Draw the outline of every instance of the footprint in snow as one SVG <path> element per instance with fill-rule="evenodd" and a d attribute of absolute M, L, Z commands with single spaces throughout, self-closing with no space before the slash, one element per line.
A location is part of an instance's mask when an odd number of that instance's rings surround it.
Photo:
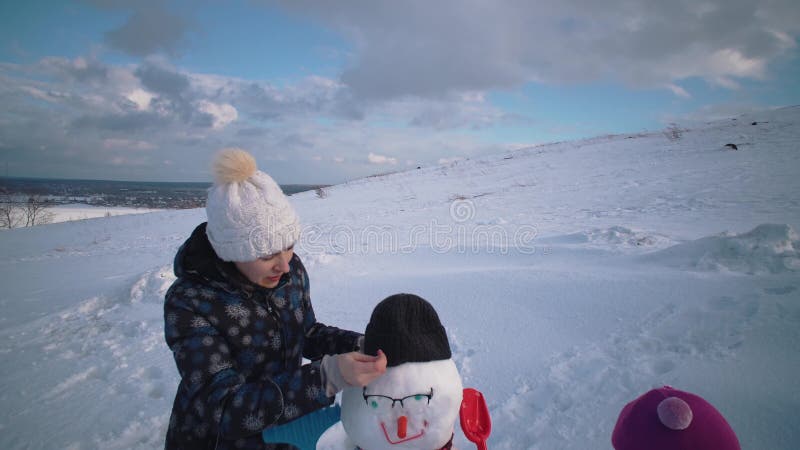
<path fill-rule="evenodd" d="M 472 357 L 476 354 L 476 350 L 464 345 L 459 338 L 456 331 L 449 332 L 449 339 L 452 351 L 452 358 L 458 368 L 458 369 L 463 381 L 468 382 L 470 376 L 472 371 L 471 364 Z"/>
<path fill-rule="evenodd" d="M 498 436 L 504 437 L 492 446 L 501 449 L 548 449 L 563 448 L 565 441 L 573 448 L 590 448 L 599 440 L 607 439 L 616 419 L 620 406 L 637 393 L 659 384 L 671 383 L 670 374 L 687 362 L 694 360 L 722 359 L 731 356 L 744 342 L 749 325 L 760 309 L 759 297 L 755 294 L 738 297 L 723 296 L 712 298 L 699 305 L 683 305 L 667 304 L 657 309 L 632 326 L 621 329 L 605 341 L 574 349 L 553 358 L 546 371 L 533 379 L 519 378 L 521 388 L 492 413 Z"/>

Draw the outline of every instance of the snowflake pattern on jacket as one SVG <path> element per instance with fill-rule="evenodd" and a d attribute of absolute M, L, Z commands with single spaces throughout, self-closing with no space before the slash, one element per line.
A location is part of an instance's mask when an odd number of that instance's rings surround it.
<path fill-rule="evenodd" d="M 216 256 L 206 236 L 204 223 L 197 227 L 175 256 L 174 269 L 177 279 L 166 293 L 164 310 L 166 342 L 171 349 L 181 378 L 173 406 L 165 448 L 171 450 L 279 449 L 293 447 L 264 444 L 260 432 L 267 427 L 283 423 L 331 404 L 334 398 L 326 397 L 321 378 L 320 361 L 324 354 L 338 354 L 356 350 L 359 334 L 324 325 L 316 321 L 309 294 L 309 280 L 300 258 L 295 254 L 290 262 L 290 271 L 282 277 L 278 285 L 270 289 L 253 284 L 237 271 L 233 263 L 223 261 Z M 313 361 L 303 366 L 302 357 Z"/>

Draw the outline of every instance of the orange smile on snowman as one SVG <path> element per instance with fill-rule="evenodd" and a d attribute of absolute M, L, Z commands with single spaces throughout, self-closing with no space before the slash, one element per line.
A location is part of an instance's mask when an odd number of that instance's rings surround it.
<path fill-rule="evenodd" d="M 397 421 L 397 436 L 399 440 L 393 440 L 390 436 L 387 430 L 384 422 L 380 422 L 382 430 L 387 441 L 392 445 L 399 444 L 420 438 L 424 435 L 424 427 L 427 427 L 428 423 L 426 420 L 424 423 L 423 428 L 416 434 L 412 436 L 407 436 L 407 428 L 408 418 L 405 416 L 400 416 Z"/>

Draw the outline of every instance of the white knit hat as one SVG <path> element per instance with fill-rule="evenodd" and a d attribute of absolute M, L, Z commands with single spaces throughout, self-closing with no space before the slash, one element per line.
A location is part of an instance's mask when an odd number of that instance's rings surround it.
<path fill-rule="evenodd" d="M 206 208 L 208 223 L 206 231 L 209 240 L 216 253 L 222 260 L 242 262 L 250 261 L 285 250 L 293 245 L 298 240 L 300 233 L 299 219 L 289 201 L 275 181 L 267 174 L 258 170 L 254 157 L 242 149 L 224 149 L 217 156 L 213 164 L 215 183 L 209 190 Z"/>

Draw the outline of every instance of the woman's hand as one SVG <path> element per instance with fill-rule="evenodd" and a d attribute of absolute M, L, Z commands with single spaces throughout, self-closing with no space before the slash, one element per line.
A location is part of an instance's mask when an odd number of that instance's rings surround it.
<path fill-rule="evenodd" d="M 387 359 L 385 354 L 379 349 L 377 356 L 366 355 L 359 352 L 353 352 L 337 355 L 337 360 L 340 372 L 345 381 L 352 386 L 365 386 L 385 373 L 387 365 Z"/>

